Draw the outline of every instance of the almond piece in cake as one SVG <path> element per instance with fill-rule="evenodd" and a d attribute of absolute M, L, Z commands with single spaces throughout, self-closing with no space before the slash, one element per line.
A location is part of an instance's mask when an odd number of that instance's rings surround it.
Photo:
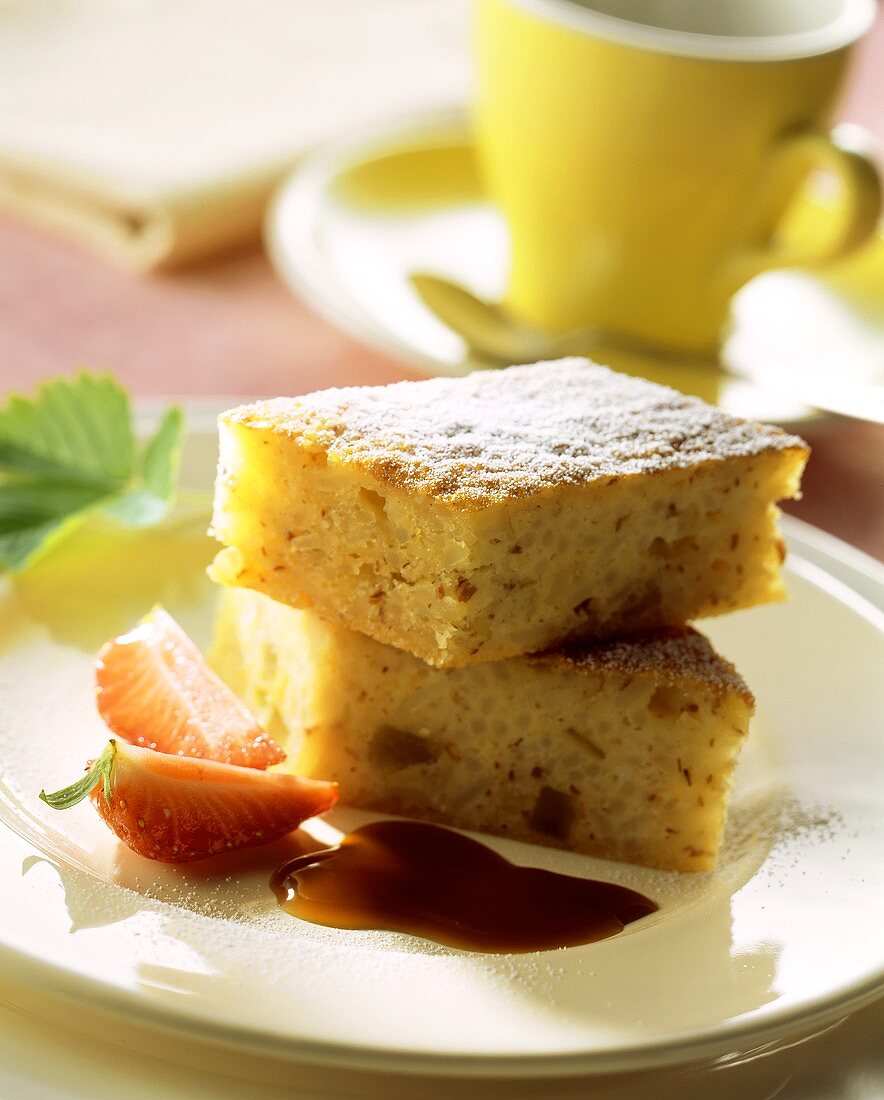
<path fill-rule="evenodd" d="M 259 591 L 400 648 L 440 668 L 521 656 L 572 638 L 612 636 L 686 621 L 783 598 L 776 501 L 796 495 L 808 451 L 802 440 L 771 427 L 738 419 L 669 389 L 577 358 L 447 379 L 323 391 L 305 397 L 264 401 L 222 415 L 213 532 L 224 545 L 212 569 L 216 581 Z"/>
<path fill-rule="evenodd" d="M 594 642 L 501 662 L 441 670 L 393 648 L 247 590 L 228 591 L 217 627 L 212 663 L 276 739 L 286 743 L 292 768 L 299 774 L 337 780 L 343 803 L 667 869 L 706 870 L 714 867 L 724 825 L 733 769 L 753 711 L 753 699 L 745 683 L 700 633 L 685 627 L 613 642 Z"/>

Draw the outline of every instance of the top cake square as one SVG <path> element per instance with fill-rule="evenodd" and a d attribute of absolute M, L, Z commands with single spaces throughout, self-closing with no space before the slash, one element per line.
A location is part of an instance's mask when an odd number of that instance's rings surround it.
<path fill-rule="evenodd" d="M 213 532 L 226 547 L 216 558 L 212 574 L 221 583 L 249 587 L 398 647 L 442 668 L 531 653 L 570 638 L 606 636 L 673 624 L 783 597 L 775 501 L 796 495 L 809 450 L 801 440 L 773 427 L 742 420 L 667 388 L 617 373 L 583 359 L 568 359 L 457 378 L 331 390 L 243 406 L 222 415 Z"/>

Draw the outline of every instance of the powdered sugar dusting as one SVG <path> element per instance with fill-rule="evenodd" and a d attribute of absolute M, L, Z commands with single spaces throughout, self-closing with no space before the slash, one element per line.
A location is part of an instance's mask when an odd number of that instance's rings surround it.
<path fill-rule="evenodd" d="M 555 649 L 529 658 L 533 662 L 561 666 L 564 670 L 613 671 L 629 674 L 652 673 L 670 685 L 685 680 L 699 681 L 721 692 L 730 691 L 739 693 L 750 705 L 754 703 L 752 693 L 733 665 L 718 655 L 706 637 L 691 627 L 650 632 L 612 641 L 590 641 Z"/>
<path fill-rule="evenodd" d="M 686 469 L 698 464 L 805 446 L 801 440 L 774 427 L 738 419 L 675 390 L 613 371 L 584 359 L 571 358 L 496 371 L 478 371 L 460 379 L 442 378 L 384 386 L 329 389 L 298 398 L 281 398 L 235 409 L 224 419 L 291 436 L 308 449 L 327 452 L 329 459 L 361 466 L 380 479 L 466 507 L 527 495 L 553 487 L 673 469 Z"/>

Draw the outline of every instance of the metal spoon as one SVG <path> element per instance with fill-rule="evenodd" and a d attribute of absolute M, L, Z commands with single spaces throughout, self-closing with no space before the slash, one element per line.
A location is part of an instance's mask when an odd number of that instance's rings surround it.
<path fill-rule="evenodd" d="M 683 362 L 696 356 L 670 353 L 644 339 L 591 326 L 581 327 L 562 334 L 552 334 L 515 318 L 500 304 L 488 302 L 479 298 L 460 285 L 445 278 L 417 271 L 409 276 L 410 282 L 425 305 L 441 320 L 465 340 L 471 352 L 480 358 L 495 364 L 512 364 L 529 363 L 599 350 L 628 353 L 657 359 L 673 358 Z"/>

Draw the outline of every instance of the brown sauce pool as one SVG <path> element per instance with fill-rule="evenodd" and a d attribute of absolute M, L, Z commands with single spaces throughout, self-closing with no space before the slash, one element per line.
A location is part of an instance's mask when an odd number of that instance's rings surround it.
<path fill-rule="evenodd" d="M 615 935 L 626 925 L 656 911 L 658 906 L 643 895 L 617 885 L 514 865 L 485 846 L 458 833 L 429 824 L 384 819 L 353 830 L 338 846 L 296 857 L 278 868 L 269 882 L 283 910 L 312 923 L 339 928 L 387 930 L 407 933 L 460 949 L 497 953 L 529 952 L 583 944 Z"/>

